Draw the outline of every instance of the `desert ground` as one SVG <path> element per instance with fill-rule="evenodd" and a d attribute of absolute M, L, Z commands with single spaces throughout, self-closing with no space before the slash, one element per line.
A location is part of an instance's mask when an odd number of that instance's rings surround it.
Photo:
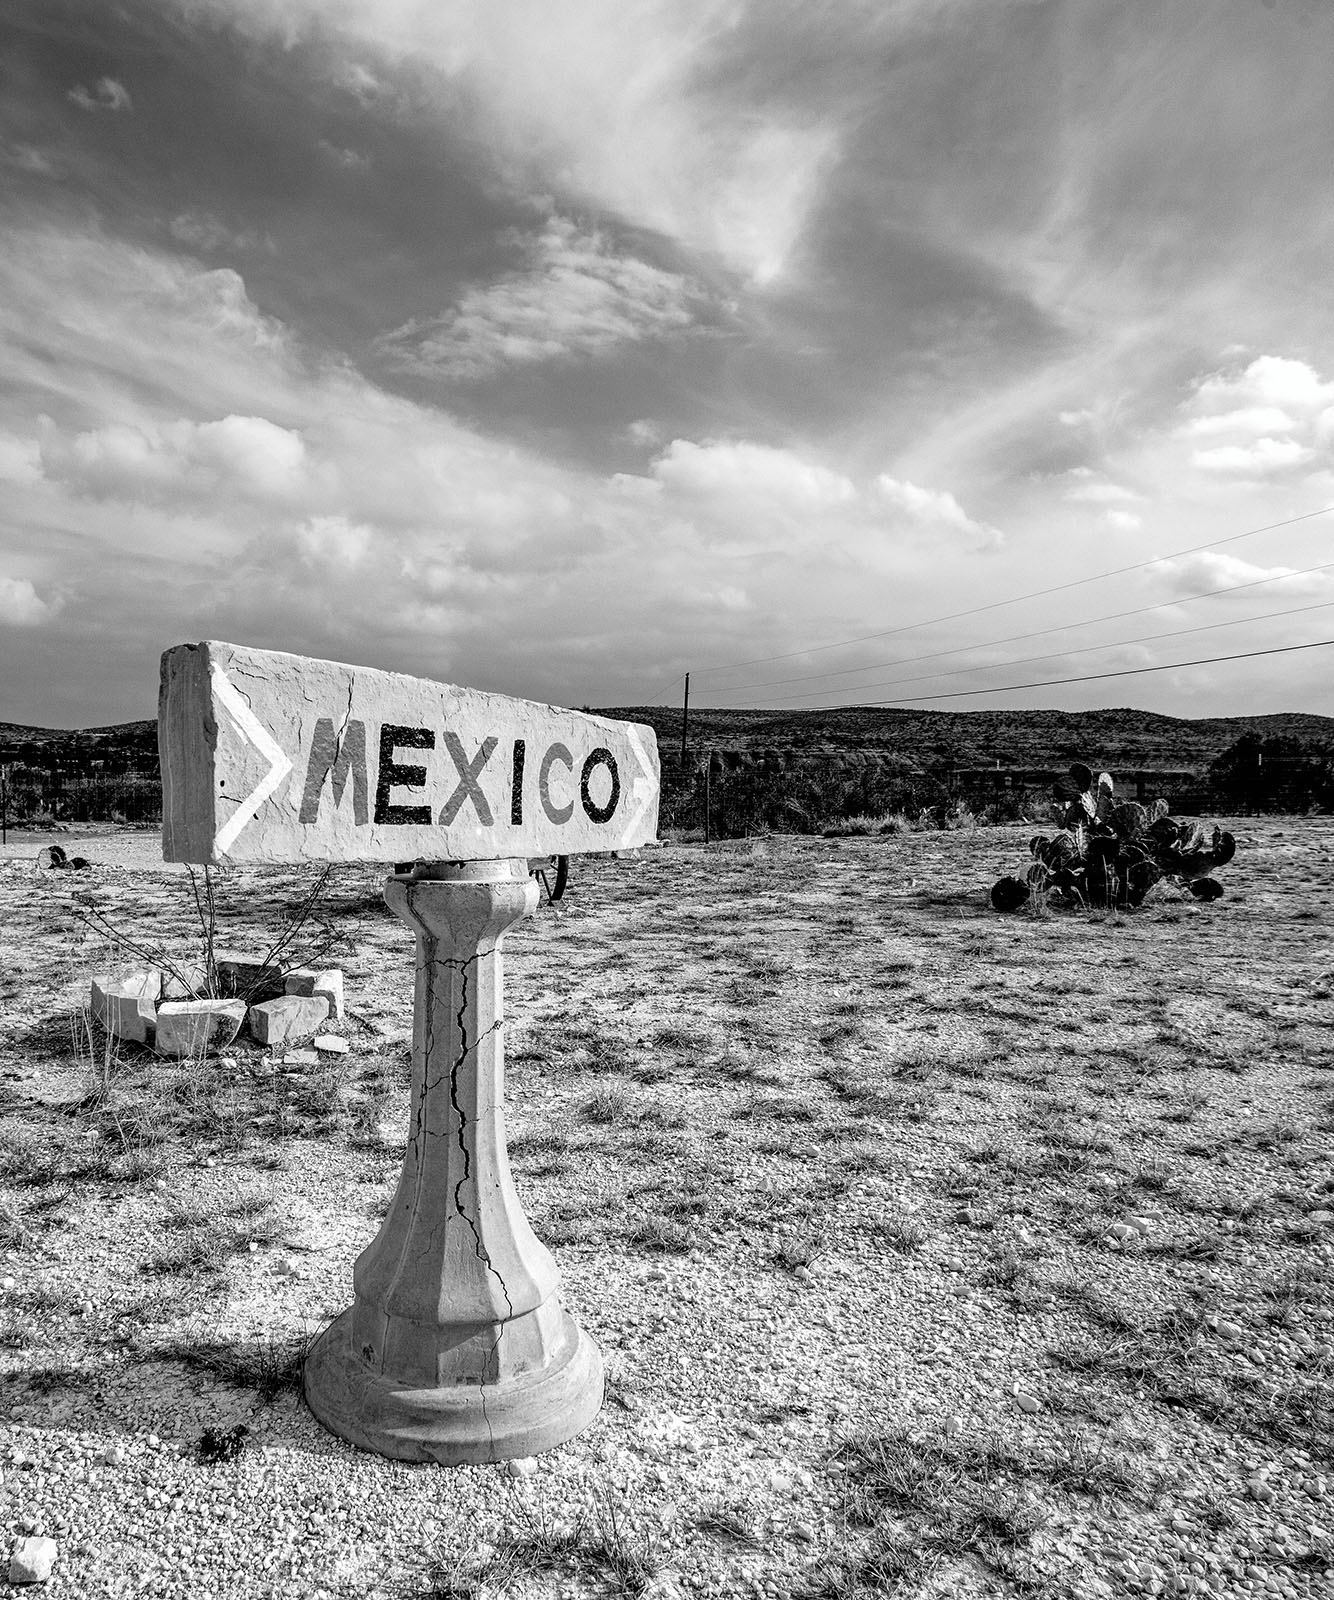
<path fill-rule="evenodd" d="M 200 928 L 187 874 L 163 866 L 148 834 L 79 838 L 87 872 L 39 872 L 33 840 L 15 837 L 0 865 L 0 1187 L 3 1566 L 16 1539 L 37 1531 L 58 1542 L 51 1596 L 345 1597 L 722 1596 L 1319 1596 L 1334 1583 L 1334 912 L 1334 818 L 1235 820 L 1239 849 L 1215 905 L 1160 887 L 1138 913 L 992 912 L 988 886 L 1023 863 L 1029 826 L 844 839 L 780 837 L 576 861 L 569 896 L 513 930 L 507 948 L 508 1129 L 518 1186 L 536 1231 L 557 1255 L 569 1305 L 607 1357 L 607 1403 L 593 1427 L 519 1477 L 500 1467 L 406 1466 L 356 1452 L 320 1429 L 299 1395 L 304 1343 L 349 1301 L 351 1265 L 386 1210 L 407 1134 L 412 940 L 381 903 L 379 869 L 339 869 L 321 908 L 348 983 L 347 1055 L 285 1069 L 242 1041 L 219 1062 L 173 1064 L 128 1044 L 112 1050 L 82 1015 L 92 973 L 137 965 L 129 943 L 196 957 Z M 261 955 L 304 899 L 310 871 L 234 870 L 218 886 L 219 945 Z"/>

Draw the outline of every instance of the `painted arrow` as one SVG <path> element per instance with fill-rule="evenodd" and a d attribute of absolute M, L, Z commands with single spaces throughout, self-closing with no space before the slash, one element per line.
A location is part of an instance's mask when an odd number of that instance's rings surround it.
<path fill-rule="evenodd" d="M 227 710 L 239 735 L 259 752 L 269 763 L 269 769 L 259 783 L 217 831 L 214 843 L 215 853 L 225 856 L 245 827 L 293 769 L 293 762 L 259 721 L 243 697 L 228 678 L 219 663 L 215 661 L 211 663 L 211 680 L 217 703 Z"/>

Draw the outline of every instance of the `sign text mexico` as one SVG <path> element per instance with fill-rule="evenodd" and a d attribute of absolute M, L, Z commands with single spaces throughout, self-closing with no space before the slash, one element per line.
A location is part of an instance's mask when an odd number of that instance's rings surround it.
<path fill-rule="evenodd" d="M 652 728 L 403 675 L 211 641 L 172 648 L 163 655 L 159 710 L 159 743 L 164 791 L 164 860 L 185 862 L 458 861 L 616 850 L 640 845 L 656 837 L 659 783 L 657 744 Z"/>

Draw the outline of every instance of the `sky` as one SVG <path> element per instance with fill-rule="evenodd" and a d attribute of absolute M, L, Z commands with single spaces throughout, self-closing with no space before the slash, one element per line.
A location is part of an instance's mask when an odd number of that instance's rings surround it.
<path fill-rule="evenodd" d="M 1136 706 L 1186 717 L 1334 708 L 1331 648 L 1007 693 L 996 687 L 1334 639 L 1334 513 L 1334 429 L 1334 94 L 1334 5 L 1324 0 L 614 0 L 8 0 L 0 15 L 0 721 L 77 728 L 154 715 L 161 651 L 207 637 L 362 664 L 578 707 L 671 703 L 689 669 L 694 704 L 815 706 L 988 692 L 919 702 L 948 708 Z"/>

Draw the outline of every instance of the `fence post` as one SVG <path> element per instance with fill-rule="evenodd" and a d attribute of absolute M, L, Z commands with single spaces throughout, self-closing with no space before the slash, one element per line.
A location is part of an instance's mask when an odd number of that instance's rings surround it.
<path fill-rule="evenodd" d="M 706 752 L 704 778 L 703 820 L 704 824 L 704 842 L 707 846 L 711 841 L 711 780 L 712 750 Z"/>

